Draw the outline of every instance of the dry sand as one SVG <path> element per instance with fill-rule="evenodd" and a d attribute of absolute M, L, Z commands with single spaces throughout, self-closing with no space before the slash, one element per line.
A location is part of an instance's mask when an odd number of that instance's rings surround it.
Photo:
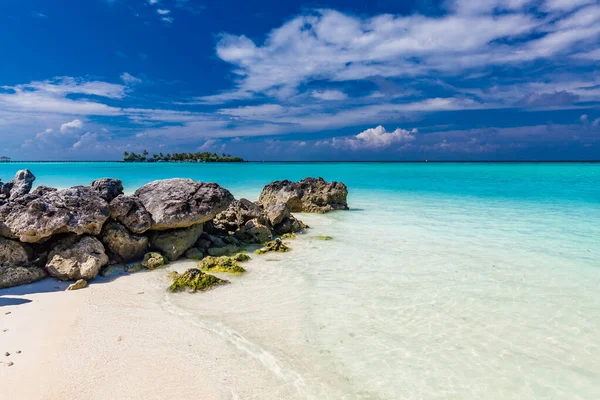
<path fill-rule="evenodd" d="M 30 285 L 0 291 L 0 397 L 7 400 L 68 399 L 100 400 L 105 399 L 264 399 L 297 398 L 298 394 L 272 374 L 257 360 L 214 333 L 189 323 L 186 319 L 165 309 L 164 304 L 167 271 L 161 270 L 118 277 L 109 282 L 107 278 L 94 281 L 88 288 L 71 292 L 64 292 L 67 284 L 50 279 Z"/>

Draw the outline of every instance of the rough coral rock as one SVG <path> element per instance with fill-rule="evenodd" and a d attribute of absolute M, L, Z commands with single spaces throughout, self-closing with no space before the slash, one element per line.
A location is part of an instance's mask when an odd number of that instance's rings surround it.
<path fill-rule="evenodd" d="M 68 286 L 66 290 L 69 291 L 77 290 L 85 288 L 88 286 L 88 282 L 84 279 L 79 279 L 74 283 Z"/>
<path fill-rule="evenodd" d="M 26 169 L 17 172 L 14 178 L 11 183 L 5 184 L 5 191 L 10 184 L 10 194 L 9 199 L 14 200 L 27 194 L 31 191 L 32 185 L 36 178 L 31 172 L 30 170 Z"/>
<path fill-rule="evenodd" d="M 223 256 L 219 257 L 207 256 L 198 263 L 197 267 L 204 271 L 215 272 L 223 272 L 237 274 L 242 273 L 247 271 L 242 267 L 237 264 L 237 259 L 243 260 L 243 258 L 239 258 Z"/>
<path fill-rule="evenodd" d="M 169 260 L 161 254 L 156 252 L 150 252 L 145 255 L 141 265 L 145 268 L 152 270 L 162 267 L 164 265 L 168 264 Z"/>
<path fill-rule="evenodd" d="M 0 289 L 13 287 L 33 283 L 45 278 L 47 276 L 45 271 L 41 268 L 30 266 L 0 265 Z"/>
<path fill-rule="evenodd" d="M 291 212 L 304 212 L 323 213 L 335 210 L 348 210 L 347 199 L 348 191 L 346 185 L 340 182 L 327 182 L 321 178 L 307 178 L 299 182 L 293 182 L 288 180 L 272 182 L 266 186 L 261 193 L 258 203 L 262 205 L 267 209 L 271 206 L 277 204 L 286 204 Z"/>
<path fill-rule="evenodd" d="M 202 224 L 198 224 L 184 229 L 176 229 L 167 231 L 151 232 L 150 237 L 150 241 L 151 247 L 157 249 L 163 254 L 167 256 L 169 260 L 173 261 L 179 258 L 188 250 L 192 248 L 202 233 L 203 229 Z"/>
<path fill-rule="evenodd" d="M 95 191 L 106 201 L 110 203 L 112 200 L 123 193 L 123 188 L 122 181 L 118 179 L 108 178 L 104 178 L 95 180 L 90 184 L 90 188 Z"/>
<path fill-rule="evenodd" d="M 94 191 L 87 187 L 79 186 L 68 189 L 56 191 L 46 191 L 40 196 L 31 195 L 24 196 L 0 207 L 0 236 L 18 239 L 23 242 L 35 243 L 46 239 L 55 234 L 64 233 L 74 233 L 78 235 L 99 235 L 103 225 L 109 216 L 109 208 L 107 202 Z"/>
<path fill-rule="evenodd" d="M 273 236 L 271 230 L 267 226 L 260 223 L 258 219 L 254 219 L 247 222 L 236 232 L 234 236 L 239 240 L 243 242 L 250 243 L 263 243 L 272 240 Z"/>
<path fill-rule="evenodd" d="M 264 247 L 255 251 L 258 254 L 264 254 L 268 252 L 288 252 L 292 249 L 285 245 L 281 239 L 278 238 L 274 240 L 266 243 L 265 243 Z"/>
<path fill-rule="evenodd" d="M 121 262 L 127 262 L 142 259 L 146 252 L 148 247 L 148 239 L 146 236 L 133 234 L 124 226 L 117 222 L 112 221 L 105 224 L 101 234 L 101 240 L 108 251 L 111 259 Z"/>
<path fill-rule="evenodd" d="M 152 217 L 152 230 L 163 230 L 179 228 L 185 228 L 211 220 L 219 213 L 227 208 L 234 199 L 230 192 L 215 183 L 196 182 L 190 179 L 182 179 L 178 178 L 152 182 L 142 187 L 135 192 L 135 196 L 139 198 L 141 202 Z"/>
<path fill-rule="evenodd" d="M 267 223 L 266 217 L 262 207 L 246 199 L 240 199 L 232 202 L 226 210 L 216 215 L 214 219 L 212 220 L 213 232 L 217 234 L 226 235 L 236 231 L 245 225 L 250 220 L 256 219 L 263 225 Z"/>
<path fill-rule="evenodd" d="M 12 266 L 25 265 L 32 261 L 32 252 L 30 248 L 26 245 L 17 241 L 7 239 L 0 237 L 0 265 L 8 265 Z"/>
<path fill-rule="evenodd" d="M 109 259 L 105 252 L 105 248 L 99 240 L 91 236 L 81 236 L 69 235 L 56 241 L 53 246 L 49 254 L 46 269 L 50 275 L 62 280 L 76 280 L 81 279 L 90 280 L 96 277 L 101 268 L 108 263 Z"/>
<path fill-rule="evenodd" d="M 140 200 L 134 196 L 120 195 L 110 202 L 110 217 L 120 222 L 121 223 L 134 233 L 141 234 L 150 229 L 152 225 L 152 217 L 148 211 L 144 207 Z"/>

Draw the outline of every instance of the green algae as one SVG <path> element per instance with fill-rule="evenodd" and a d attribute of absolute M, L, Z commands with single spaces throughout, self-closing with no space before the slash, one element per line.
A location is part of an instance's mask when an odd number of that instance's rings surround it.
<path fill-rule="evenodd" d="M 324 235 L 316 237 L 320 240 L 329 241 L 329 240 L 333 240 L 333 237 L 329 236 L 325 236 Z"/>
<path fill-rule="evenodd" d="M 207 274 L 196 268 L 192 268 L 181 274 L 174 272 L 170 272 L 168 276 L 172 280 L 172 284 L 169 286 L 168 290 L 172 292 L 180 292 L 188 289 L 190 292 L 205 291 L 215 287 L 229 283 L 229 281 L 221 279 L 213 275 Z"/>
<path fill-rule="evenodd" d="M 242 267 L 237 264 L 238 260 L 234 257 L 223 256 L 217 257 L 207 256 L 197 264 L 198 268 L 204 271 L 215 272 L 222 272 L 234 274 L 241 274 L 247 271 Z M 244 260 L 245 261 L 244 257 L 240 257 L 240 261 Z"/>
<path fill-rule="evenodd" d="M 264 244 L 264 247 L 255 251 L 256 254 L 264 254 L 270 252 L 287 252 L 291 251 L 291 248 L 290 248 L 283 243 L 281 239 L 280 240 L 279 238 L 272 241 L 270 241 Z"/>
<path fill-rule="evenodd" d="M 296 235 L 292 233 L 286 233 L 281 236 L 282 239 L 296 239 Z"/>
<path fill-rule="evenodd" d="M 160 253 L 156 252 L 150 252 L 145 255 L 141 265 L 149 270 L 153 270 L 159 268 L 164 265 L 168 264 L 168 259 Z"/>

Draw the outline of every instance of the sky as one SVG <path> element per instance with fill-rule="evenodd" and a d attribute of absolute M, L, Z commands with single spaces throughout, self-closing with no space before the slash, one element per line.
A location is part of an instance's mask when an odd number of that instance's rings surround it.
<path fill-rule="evenodd" d="M 208 151 L 236 155 L 252 161 L 336 160 L 600 160 L 600 0 L 382 0 L 288 1 L 222 0 L 1 0 L 0 5 L 0 154 L 19 160 L 119 160 L 125 151 L 160 153 Z"/>

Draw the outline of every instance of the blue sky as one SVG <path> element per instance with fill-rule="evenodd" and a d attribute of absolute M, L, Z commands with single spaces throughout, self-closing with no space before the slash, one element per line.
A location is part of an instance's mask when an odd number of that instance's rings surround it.
<path fill-rule="evenodd" d="M 600 159 L 600 2 L 596 0 L 519 0 L 311 1 L 79 0 L 3 0 L 0 4 L 0 154 L 17 159 L 81 160 L 120 159 L 124 151 L 176 152 L 215 151 L 235 154 L 251 160 L 450 160 L 591 159 Z"/>

